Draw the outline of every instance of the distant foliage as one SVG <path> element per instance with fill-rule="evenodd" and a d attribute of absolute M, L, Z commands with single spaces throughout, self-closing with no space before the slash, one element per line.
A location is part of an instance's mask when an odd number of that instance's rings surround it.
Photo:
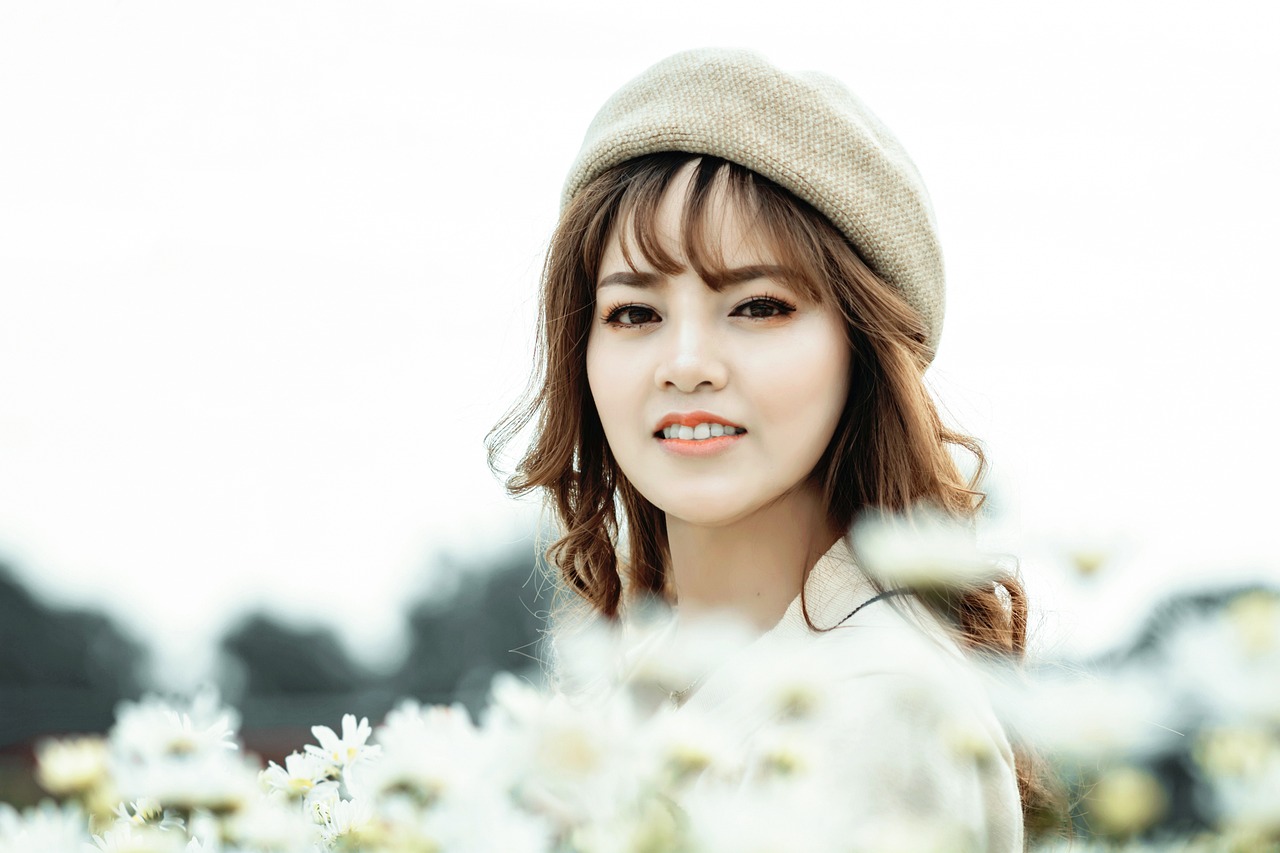
<path fill-rule="evenodd" d="M 146 661 L 144 649 L 101 613 L 54 607 L 37 598 L 16 580 L 8 568 L 0 564 L 0 692 L 0 744 L 12 743 L 42 732 L 104 730 L 111 722 L 117 702 L 138 695 L 143 686 L 142 672 Z"/>
<path fill-rule="evenodd" d="M 337 730 L 321 725 L 283 761 L 264 763 L 242 748 L 239 714 L 209 690 L 191 698 L 123 703 L 108 735 L 46 740 L 38 749 L 38 780 L 55 800 L 23 811 L 0 805 L 0 853 L 62 853 L 77 849 L 115 853 L 410 853 L 500 850 L 509 853 L 799 853 L 812 851 L 954 853 L 979 850 L 968 828 L 939 815 L 886 811 L 870 825 L 849 826 L 830 797 L 859 797 L 824 750 L 824 726 L 839 725 L 826 670 L 790 653 L 763 660 L 752 681 L 773 710 L 773 721 L 750 756 L 670 691 L 707 662 L 689 659 L 690 647 L 712 651 L 719 640 L 709 636 L 675 654 L 652 639 L 662 626 L 638 621 L 622 633 L 587 628 L 556 650 L 565 673 L 598 686 L 574 701 L 504 673 L 492 678 L 483 712 L 474 715 L 461 705 L 402 700 L 377 727 L 348 713 Z M 1070 787 L 1076 837 L 1033 839 L 1036 851 L 1263 851 L 1280 849 L 1280 595 L 1264 587 L 1192 595 L 1159 610 L 1133 650 L 1089 665 L 1043 667 L 1021 674 L 996 669 L 986 673 L 992 701 L 1014 737 L 1039 749 Z M 420 641 L 411 657 L 453 659 L 468 652 L 465 607 L 425 605 L 415 613 Z M 931 566 L 942 585 L 980 565 L 966 549 L 952 566 L 938 557 L 945 537 L 917 548 L 885 547 L 882 570 L 918 578 Z M 975 761 L 982 740 L 950 730 L 944 747 Z M 441 682 L 466 677 L 451 664 Z"/>

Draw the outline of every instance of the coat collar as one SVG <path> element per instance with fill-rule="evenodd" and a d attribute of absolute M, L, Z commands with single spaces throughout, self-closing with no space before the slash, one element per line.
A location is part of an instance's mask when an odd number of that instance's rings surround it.
<path fill-rule="evenodd" d="M 835 627 L 852 611 L 878 592 L 855 563 L 847 539 L 841 536 L 815 564 L 805 581 L 803 597 L 798 595 L 790 604 L 779 622 L 765 636 L 797 637 L 814 632 L 806 622 L 804 613 L 807 608 L 812 624 L 820 630 Z"/>

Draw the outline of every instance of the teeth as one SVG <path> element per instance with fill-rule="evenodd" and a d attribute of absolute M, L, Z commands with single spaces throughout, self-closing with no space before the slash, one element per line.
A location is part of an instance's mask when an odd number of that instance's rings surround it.
<path fill-rule="evenodd" d="M 744 429 L 716 423 L 702 423 L 695 426 L 671 425 L 662 429 L 662 436 L 668 439 L 697 440 L 725 436 L 730 436 L 745 432 Z"/>

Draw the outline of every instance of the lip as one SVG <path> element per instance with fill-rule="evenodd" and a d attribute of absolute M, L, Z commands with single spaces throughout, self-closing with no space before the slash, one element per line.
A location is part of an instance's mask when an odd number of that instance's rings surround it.
<path fill-rule="evenodd" d="M 658 438 L 660 446 L 664 451 L 675 455 L 687 457 L 703 457 L 712 456 L 727 451 L 735 444 L 746 437 L 747 433 L 740 433 L 732 436 L 722 436 L 699 440 L 669 439 Z"/>
<path fill-rule="evenodd" d="M 738 429 L 745 429 L 740 425 L 718 415 L 704 411 L 694 411 L 685 413 L 674 412 L 666 414 L 658 423 L 654 430 L 655 436 L 668 426 L 676 425 L 693 427 L 701 423 L 714 423 L 734 427 Z"/>
<path fill-rule="evenodd" d="M 747 435 L 745 428 L 727 419 L 713 413 L 699 410 L 690 412 L 673 412 L 666 415 L 660 420 L 653 434 L 664 451 L 680 456 L 689 457 L 704 457 L 716 455 L 727 450 Z M 669 426 L 675 425 L 693 427 L 705 423 L 711 423 L 734 427 L 743 431 L 731 436 L 721 436 L 698 440 L 688 440 L 662 437 L 661 431 Z"/>

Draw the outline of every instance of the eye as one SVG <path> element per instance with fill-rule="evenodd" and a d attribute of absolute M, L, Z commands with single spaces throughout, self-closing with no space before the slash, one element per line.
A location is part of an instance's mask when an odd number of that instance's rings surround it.
<path fill-rule="evenodd" d="M 770 319 L 787 315 L 796 311 L 795 306 L 774 297 L 766 296 L 758 296 L 751 298 L 735 307 L 731 316 L 741 316 L 753 319 Z"/>
<path fill-rule="evenodd" d="M 615 307 L 606 313 L 603 322 L 608 325 L 623 327 L 631 327 L 645 325 L 655 322 L 660 318 L 653 309 L 640 305 L 628 304 Z"/>

